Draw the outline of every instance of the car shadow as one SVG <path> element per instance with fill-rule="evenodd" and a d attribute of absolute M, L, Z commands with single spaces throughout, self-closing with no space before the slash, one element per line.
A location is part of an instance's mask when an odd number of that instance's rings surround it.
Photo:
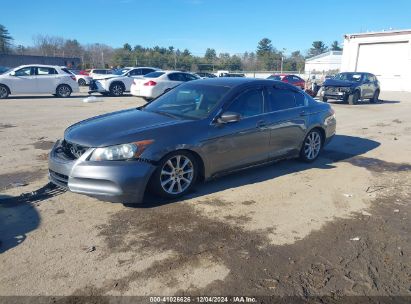
<path fill-rule="evenodd" d="M 39 226 L 41 219 L 39 214 L 35 207 L 35 203 L 38 203 L 47 199 L 58 195 L 65 192 L 62 190 L 49 183 L 36 191 L 16 197 L 5 195 L 0 195 L 0 254 L 19 245 L 25 241 L 28 233 L 34 230 Z"/>
<path fill-rule="evenodd" d="M 333 169 L 337 162 L 348 162 L 356 166 L 368 168 L 377 164 L 382 167 L 381 161 L 372 158 L 360 156 L 378 147 L 380 143 L 369 139 L 358 137 L 342 135 L 335 135 L 330 144 L 326 146 L 317 160 L 311 163 L 306 163 L 295 160 L 286 160 L 240 171 L 197 185 L 194 190 L 183 198 L 175 200 L 167 200 L 155 197 L 148 193 L 146 193 L 143 204 L 130 205 L 126 205 L 127 207 L 140 208 L 151 208 L 163 205 L 178 202 L 187 199 L 197 198 L 232 188 L 258 183 L 285 175 L 291 174 L 314 168 L 326 170 Z"/>
<path fill-rule="evenodd" d="M 374 103 L 369 102 L 369 100 L 360 100 L 359 102 L 354 105 L 356 106 L 367 105 L 371 106 L 375 106 L 385 104 L 394 104 L 401 103 L 400 101 L 396 100 L 379 100 L 378 102 Z M 328 103 L 333 104 L 338 104 L 350 106 L 348 103 L 340 100 L 328 100 Z"/>
<path fill-rule="evenodd" d="M 14 96 L 12 95 L 7 98 L 7 100 L 15 100 L 34 99 L 53 99 L 60 100 L 77 99 L 84 98 L 90 96 L 87 94 L 83 94 L 85 95 L 74 95 L 66 98 L 62 98 L 51 95 L 37 95 L 33 96 L 29 95 L 24 95 Z"/>

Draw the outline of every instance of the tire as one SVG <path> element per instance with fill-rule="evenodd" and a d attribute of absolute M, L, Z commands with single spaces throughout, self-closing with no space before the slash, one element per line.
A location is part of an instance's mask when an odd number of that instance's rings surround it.
<path fill-rule="evenodd" d="M 300 159 L 305 162 L 312 162 L 317 159 L 322 149 L 323 143 L 323 137 L 321 131 L 318 129 L 312 129 L 306 136 L 303 142 L 303 144 L 300 153 Z"/>
<path fill-rule="evenodd" d="M 8 88 L 4 85 L 0 85 L 0 99 L 5 99 L 9 96 L 9 92 Z"/>
<path fill-rule="evenodd" d="M 116 82 L 111 85 L 109 90 L 111 95 L 114 96 L 118 97 L 123 95 L 124 91 L 124 87 L 122 83 Z"/>
<path fill-rule="evenodd" d="M 78 85 L 81 86 L 86 86 L 86 81 L 84 79 L 80 78 L 78 81 Z"/>
<path fill-rule="evenodd" d="M 160 162 L 157 168 L 150 179 L 149 188 L 153 194 L 166 198 L 172 199 L 180 197 L 186 194 L 192 187 L 195 183 L 198 175 L 198 165 L 196 159 L 193 154 L 187 151 L 175 151 L 164 157 Z"/>
<path fill-rule="evenodd" d="M 328 98 L 326 97 L 320 97 L 320 100 L 323 102 L 328 102 Z"/>
<path fill-rule="evenodd" d="M 349 95 L 348 99 L 348 103 L 351 105 L 353 105 L 357 104 L 359 99 L 360 99 L 360 96 L 359 91 L 355 91 L 353 94 Z"/>
<path fill-rule="evenodd" d="M 379 99 L 379 97 L 380 91 L 378 90 L 377 89 L 374 93 L 374 94 L 373 98 L 370 99 L 370 103 L 378 103 Z"/>
<path fill-rule="evenodd" d="M 70 86 L 65 84 L 62 84 L 58 86 L 56 90 L 56 96 L 60 98 L 66 98 L 70 96 L 72 92 L 72 90 Z"/>
<path fill-rule="evenodd" d="M 141 97 L 147 102 L 149 102 L 153 99 L 151 98 L 145 97 Z"/>

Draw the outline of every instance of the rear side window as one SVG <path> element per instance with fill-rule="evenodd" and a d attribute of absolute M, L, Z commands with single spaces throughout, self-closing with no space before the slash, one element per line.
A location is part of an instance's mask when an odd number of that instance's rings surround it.
<path fill-rule="evenodd" d="M 278 88 L 270 87 L 268 90 L 268 112 L 271 112 L 301 107 L 305 105 L 305 96 L 301 93 L 297 92 L 284 88 Z"/>
<path fill-rule="evenodd" d="M 144 68 L 140 70 L 142 70 L 142 75 L 146 75 L 147 74 L 156 71 L 153 69 L 148 68 Z"/>
<path fill-rule="evenodd" d="M 183 75 L 185 74 L 179 73 L 172 73 L 168 75 L 169 80 L 174 81 L 178 81 L 183 82 L 187 81 L 185 76 Z"/>
<path fill-rule="evenodd" d="M 41 76 L 44 75 L 49 75 L 58 74 L 56 70 L 53 68 L 38 67 L 37 70 L 37 75 Z"/>
<path fill-rule="evenodd" d="M 165 74 L 163 73 L 165 72 L 151 72 L 153 73 L 149 73 L 144 76 L 144 77 L 149 78 L 157 78 Z"/>
<path fill-rule="evenodd" d="M 183 74 L 185 77 L 185 81 L 190 81 L 199 79 L 197 77 L 191 74 Z"/>
<path fill-rule="evenodd" d="M 244 118 L 249 117 L 257 115 L 262 114 L 264 110 L 264 104 L 263 89 L 251 89 L 240 94 L 233 102 L 226 111 L 231 112 L 239 113 L 243 119 Z"/>

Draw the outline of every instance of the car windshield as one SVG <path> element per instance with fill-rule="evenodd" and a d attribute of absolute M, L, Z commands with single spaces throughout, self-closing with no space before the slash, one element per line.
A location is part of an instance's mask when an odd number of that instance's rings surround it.
<path fill-rule="evenodd" d="M 114 70 L 112 74 L 117 75 L 122 75 L 126 73 L 130 70 L 129 68 L 126 68 L 122 69 Z"/>
<path fill-rule="evenodd" d="M 356 82 L 360 82 L 362 79 L 362 74 L 358 73 L 341 73 L 334 76 L 333 79 L 347 81 Z"/>
<path fill-rule="evenodd" d="M 185 83 L 175 88 L 161 96 L 154 101 L 146 105 L 142 110 L 180 118 L 193 119 L 204 119 L 211 113 L 229 90 L 230 88 L 225 86 L 207 85 L 191 83 Z"/>

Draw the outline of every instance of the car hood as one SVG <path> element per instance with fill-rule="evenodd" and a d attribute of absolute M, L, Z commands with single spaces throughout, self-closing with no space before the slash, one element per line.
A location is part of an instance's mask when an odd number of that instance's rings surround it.
<path fill-rule="evenodd" d="M 343 87 L 349 87 L 354 86 L 358 84 L 357 82 L 348 81 L 333 79 L 328 79 L 324 81 L 323 86 Z"/>
<path fill-rule="evenodd" d="M 141 111 L 137 109 L 132 109 L 112 113 L 95 117 L 81 121 L 67 128 L 64 135 L 65 140 L 79 145 L 91 147 L 100 147 L 131 142 L 138 140 L 144 134 L 138 134 L 150 129 L 182 123 L 185 121 L 146 111 Z"/>

